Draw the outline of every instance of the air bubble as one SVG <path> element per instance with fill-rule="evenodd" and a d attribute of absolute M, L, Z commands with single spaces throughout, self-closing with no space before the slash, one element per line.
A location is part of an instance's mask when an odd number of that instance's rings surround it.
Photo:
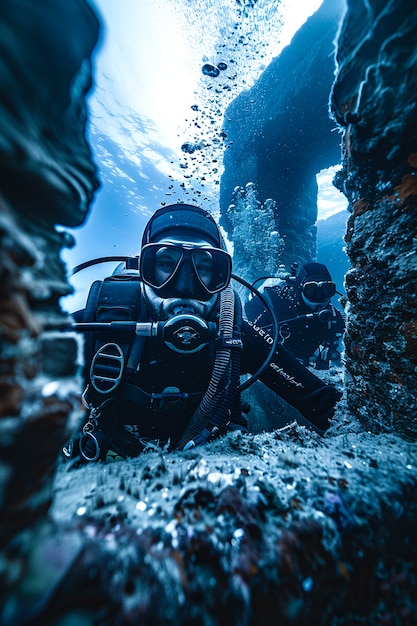
<path fill-rule="evenodd" d="M 183 152 L 191 154 L 195 152 L 196 148 L 196 146 L 194 143 L 186 142 L 181 145 L 181 149 Z"/>
<path fill-rule="evenodd" d="M 220 72 L 220 71 L 217 67 L 210 64 L 204 64 L 202 68 L 202 72 L 203 74 L 211 77 L 215 77 L 219 76 Z"/>

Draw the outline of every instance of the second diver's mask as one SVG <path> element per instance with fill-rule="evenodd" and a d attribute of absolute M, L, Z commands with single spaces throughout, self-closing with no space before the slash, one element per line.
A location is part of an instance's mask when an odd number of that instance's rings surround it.
<path fill-rule="evenodd" d="M 336 284 L 332 281 L 322 281 L 318 282 L 314 281 L 305 282 L 302 286 L 302 293 L 306 299 L 313 303 L 319 303 L 324 301 L 328 301 L 335 295 L 336 289 Z"/>
<path fill-rule="evenodd" d="M 301 292 L 302 300 L 307 307 L 314 311 L 327 307 L 332 297 L 335 295 L 336 289 L 335 283 L 331 281 L 323 281 L 319 282 L 311 281 L 302 285 Z"/>
<path fill-rule="evenodd" d="M 327 307 L 331 299 L 336 294 L 336 286 L 332 279 L 327 267 L 323 264 L 317 262 L 305 263 L 301 268 L 296 279 L 296 283 L 298 287 L 300 296 L 307 307 L 312 311 L 316 311 Z"/>

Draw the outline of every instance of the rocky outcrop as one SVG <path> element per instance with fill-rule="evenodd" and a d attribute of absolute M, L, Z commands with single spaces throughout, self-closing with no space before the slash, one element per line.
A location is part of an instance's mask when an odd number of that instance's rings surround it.
<path fill-rule="evenodd" d="M 293 425 L 287 431 L 247 437 L 235 433 L 225 439 L 187 453 L 150 453 L 132 461 L 97 468 L 92 466 L 59 474 L 53 514 L 62 523 L 72 516 L 72 535 L 65 540 L 67 569 L 55 572 L 64 579 L 56 587 L 53 606 L 48 606 L 41 618 L 65 614 L 92 620 L 99 615 L 102 624 L 147 624 L 225 626 L 321 626 L 389 623 L 411 626 L 417 621 L 416 590 L 416 549 L 411 530 L 416 520 L 416 480 L 414 466 L 398 468 L 399 458 L 415 459 L 413 445 L 387 435 L 376 438 L 368 434 L 340 433 L 322 443 L 319 437 Z M 83 530 L 72 543 L 76 528 Z"/>
<path fill-rule="evenodd" d="M 24 624 L 24 615 L 34 601 L 35 587 L 49 589 L 43 559 L 51 526 L 47 517 L 53 494 L 53 478 L 60 448 L 71 430 L 71 422 L 79 412 L 79 386 L 76 379 L 78 342 L 72 335 L 57 335 L 53 328 L 68 321 L 59 306 L 59 298 L 71 292 L 60 256 L 62 248 L 71 244 L 71 238 L 55 229 L 55 224 L 76 225 L 84 220 L 97 184 L 96 171 L 84 133 L 86 120 L 85 96 L 91 84 L 91 53 L 98 38 L 98 22 L 88 5 L 82 0 L 3 0 L 0 6 L 0 103 L 0 276 L 0 452 L 1 624 Z"/>
<path fill-rule="evenodd" d="M 255 184 L 261 204 L 271 197 L 276 203 L 276 228 L 286 242 L 281 256 L 283 261 L 289 268 L 294 260 L 302 263 L 316 258 L 317 186 L 315 175 L 321 170 L 340 162 L 340 137 L 328 115 L 329 90 L 334 78 L 334 42 L 344 3 L 340 0 L 325 0 L 320 8 L 295 35 L 291 42 L 267 68 L 252 88 L 239 95 L 226 110 L 223 129 L 227 135 L 220 198 L 222 224 L 229 233 L 232 229 L 227 214 L 227 209 L 234 199 L 233 191 L 236 186 L 244 187 L 250 182 Z"/>
<path fill-rule="evenodd" d="M 60 2 L 58 11 L 55 0 L 46 0 L 36 3 L 25 0 L 3 0 L 0 10 L 2 28 L 0 64 L 0 86 L 1 100 L 0 133 L 2 138 L 0 148 L 0 182 L 3 196 L 13 204 L 14 210 L 34 221 L 76 226 L 83 223 L 96 185 L 95 170 L 84 133 L 86 114 L 84 95 L 91 87 L 91 60 L 85 55 L 86 41 L 90 45 L 93 38 L 97 36 L 97 24 L 93 30 L 91 22 L 91 10 L 85 2 L 78 1 L 65 4 Z M 77 29 L 77 37 L 73 36 L 73 28 Z"/>
<path fill-rule="evenodd" d="M 394 431 L 415 439 L 417 435 L 417 210 L 417 72 L 417 10 L 404 1 L 383 3 L 376 1 L 349 0 L 338 42 L 337 60 L 338 68 L 331 96 L 331 108 L 334 118 L 343 129 L 343 169 L 336 182 L 348 199 L 350 212 L 345 239 L 351 267 L 346 276 L 348 326 L 345 338 L 346 360 L 346 385 L 349 404 L 367 428 L 373 431 Z"/>

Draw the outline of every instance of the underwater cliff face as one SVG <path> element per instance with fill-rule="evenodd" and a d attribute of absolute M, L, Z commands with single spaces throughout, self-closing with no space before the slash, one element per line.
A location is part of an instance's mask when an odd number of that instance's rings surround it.
<path fill-rule="evenodd" d="M 345 238 L 352 267 L 346 277 L 348 325 L 345 338 L 346 386 L 349 404 L 365 426 L 373 431 L 391 430 L 416 439 L 417 432 L 417 202 L 417 10 L 404 1 L 388 2 L 348 0 L 346 13 L 338 39 L 337 56 L 337 72 L 331 95 L 331 108 L 334 118 L 343 128 L 343 169 L 337 178 L 337 184 L 349 200 L 350 215 Z"/>
<path fill-rule="evenodd" d="M 334 78 L 334 42 L 344 5 L 343 0 L 325 0 L 317 12 L 307 20 L 280 55 L 272 61 L 252 88 L 240 94 L 225 111 L 224 128 L 229 143 L 224 155 L 224 172 L 221 179 L 220 193 L 221 221 L 228 233 L 232 229 L 226 211 L 234 199 L 234 188 L 251 182 L 255 185 L 261 203 L 270 198 L 276 202 L 275 226 L 286 241 L 280 261 L 290 267 L 295 259 L 301 263 L 313 260 L 316 255 L 317 188 L 316 173 L 340 162 L 340 138 L 328 113 L 329 90 Z"/>
<path fill-rule="evenodd" d="M 93 21 L 91 8 L 84 2 L 59 3 L 60 9 L 57 13 L 55 0 L 43 0 L 38 4 L 24 0 L 3 0 L 0 9 L 2 35 L 0 43 L 0 95 L 1 101 L 0 132 L 2 138 L 0 148 L 0 179 L 2 194 L 23 215 L 28 215 L 32 221 L 59 223 L 68 226 L 77 226 L 84 221 L 97 184 L 90 148 L 84 136 L 86 109 L 83 95 L 91 88 L 91 59 L 85 56 L 85 41 L 91 46 L 97 39 L 97 20 Z M 44 83 L 38 82 L 41 73 Z M 73 37 L 73 28 L 77 33 L 77 37 Z"/>
<path fill-rule="evenodd" d="M 48 577 L 38 550 L 45 546 L 51 527 L 47 514 L 53 495 L 53 474 L 56 469 L 58 451 L 71 431 L 73 418 L 80 414 L 79 383 L 77 376 L 78 340 L 73 336 L 55 332 L 53 327 L 69 321 L 59 308 L 59 298 L 71 291 L 60 255 L 63 247 L 71 244 L 71 238 L 55 229 L 55 224 L 76 225 L 84 220 L 97 184 L 96 171 L 85 135 L 86 111 L 85 98 L 91 84 L 91 55 L 98 39 L 98 20 L 85 0 L 3 0 L 0 4 L 0 239 L 1 246 L 0 261 L 0 528 L 2 564 L 0 602 L 2 623 L 25 623 L 34 588 Z M 25 585 L 29 595 L 16 601 L 22 611 L 17 619 L 13 599 L 6 610 L 3 605 L 11 598 L 12 590 L 22 590 Z"/>

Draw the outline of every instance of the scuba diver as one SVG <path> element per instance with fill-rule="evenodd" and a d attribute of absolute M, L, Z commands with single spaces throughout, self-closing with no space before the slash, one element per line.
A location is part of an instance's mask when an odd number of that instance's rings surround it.
<path fill-rule="evenodd" d="M 298 264 L 294 263 L 288 276 L 277 285 L 265 287 L 263 292 L 279 321 L 279 330 L 282 344 L 298 359 L 305 365 L 320 370 L 329 369 L 330 363 L 340 361 L 340 346 L 345 327 L 344 316 L 332 303 L 331 298 L 336 294 L 336 286 L 327 267 L 322 263 L 312 262 L 302 265 L 297 275 Z M 271 329 L 271 318 L 261 300 L 255 295 L 245 305 L 245 315 L 266 331 Z"/>
<path fill-rule="evenodd" d="M 136 456 L 149 446 L 157 445 L 166 449 L 186 449 L 209 442 L 214 438 L 236 429 L 247 431 L 241 392 L 250 381 L 240 384 L 240 375 L 250 373 L 300 411 L 310 428 L 322 434 L 328 428 L 336 405 L 342 395 L 336 388 L 323 382 L 297 360 L 269 334 L 254 324 L 243 319 L 241 302 L 231 285 L 232 262 L 217 224 L 209 212 L 199 207 L 185 204 L 174 204 L 157 210 L 144 228 L 140 257 L 128 257 L 112 276 L 92 284 L 85 308 L 75 313 L 73 327 L 85 335 L 84 376 L 86 380 L 83 402 L 87 410 L 82 432 L 64 448 L 64 456 L 85 461 L 111 460 Z"/>

